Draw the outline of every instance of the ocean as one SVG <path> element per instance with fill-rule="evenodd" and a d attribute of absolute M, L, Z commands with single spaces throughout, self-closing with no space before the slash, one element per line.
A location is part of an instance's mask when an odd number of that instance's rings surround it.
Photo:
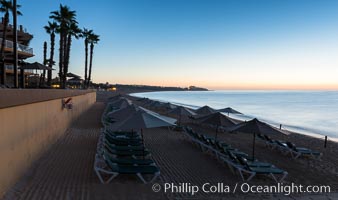
<path fill-rule="evenodd" d="M 170 102 L 174 104 L 186 106 L 195 109 L 202 106 L 207 105 L 215 109 L 230 107 L 244 114 L 242 115 L 230 114 L 230 117 L 245 120 L 249 120 L 253 118 L 257 118 L 279 128 L 279 124 L 282 124 L 283 128 L 292 131 L 316 137 L 322 137 L 327 136 L 335 140 L 338 140 L 338 91 L 263 91 L 253 90 L 255 91 L 232 90 L 227 91 L 181 91 L 159 92 L 137 93 L 132 94 L 133 96 L 144 97 L 165 102 Z"/>

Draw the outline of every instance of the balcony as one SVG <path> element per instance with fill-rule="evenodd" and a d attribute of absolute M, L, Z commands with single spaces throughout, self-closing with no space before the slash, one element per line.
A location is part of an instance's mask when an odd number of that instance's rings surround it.
<path fill-rule="evenodd" d="M 21 52 L 25 54 L 29 54 L 30 55 L 29 57 L 33 56 L 33 48 L 20 44 L 17 44 L 17 49 L 19 54 Z M 7 48 L 11 50 L 12 51 L 13 51 L 14 43 L 12 41 L 6 40 L 5 41 L 5 48 Z M 0 38 L 0 47 L 2 43 L 2 38 Z"/>

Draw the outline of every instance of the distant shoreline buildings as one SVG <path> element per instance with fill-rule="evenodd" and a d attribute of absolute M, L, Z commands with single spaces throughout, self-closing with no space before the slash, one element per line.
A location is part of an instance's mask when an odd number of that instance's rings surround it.
<path fill-rule="evenodd" d="M 99 84 L 95 84 L 95 88 L 98 88 L 106 90 L 117 91 L 125 91 L 130 92 L 137 91 L 135 92 L 145 91 L 143 92 L 152 91 L 210 91 L 206 88 L 198 87 L 194 86 L 190 86 L 185 88 L 177 87 L 166 87 L 158 86 L 138 85 L 127 85 L 117 84 L 101 83 Z"/>

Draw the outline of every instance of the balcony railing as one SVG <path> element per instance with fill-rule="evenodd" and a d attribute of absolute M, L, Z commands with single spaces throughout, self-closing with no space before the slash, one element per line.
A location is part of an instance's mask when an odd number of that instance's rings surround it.
<path fill-rule="evenodd" d="M 23 52 L 28 53 L 33 55 L 33 48 L 31 48 L 27 46 L 21 44 L 17 44 L 17 50 Z M 15 44 L 11 41 L 7 40 L 5 40 L 5 46 L 6 48 L 10 48 L 13 49 L 14 45 Z M 2 38 L 0 38 L 0 47 L 2 43 Z"/>

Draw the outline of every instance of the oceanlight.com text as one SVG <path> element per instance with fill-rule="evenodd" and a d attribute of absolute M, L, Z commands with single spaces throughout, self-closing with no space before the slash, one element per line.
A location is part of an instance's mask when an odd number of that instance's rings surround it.
<path fill-rule="evenodd" d="M 243 193 L 277 193 L 281 194 L 288 195 L 295 193 L 330 193 L 331 191 L 331 187 L 326 185 L 311 185 L 305 186 L 301 184 L 297 184 L 291 183 L 291 185 L 286 185 L 279 183 L 276 185 L 251 185 L 247 183 L 243 183 L 242 185 L 241 183 L 240 191 Z"/>
<path fill-rule="evenodd" d="M 196 185 L 189 183 L 165 183 L 162 185 L 156 183 L 152 185 L 153 192 L 158 192 L 162 190 L 166 193 L 183 193 L 192 195 L 192 196 L 200 192 L 213 194 L 214 193 L 244 193 L 242 194 L 251 193 L 267 193 L 282 194 L 287 196 L 291 194 L 310 193 L 331 193 L 331 187 L 327 185 L 309 185 L 305 186 L 301 184 L 296 184 L 292 183 L 287 185 L 285 184 L 279 183 L 275 185 L 257 185 L 246 183 L 237 183 L 234 185 L 229 185 L 222 183 L 210 184 L 212 183 L 205 183 L 202 185 Z"/>

